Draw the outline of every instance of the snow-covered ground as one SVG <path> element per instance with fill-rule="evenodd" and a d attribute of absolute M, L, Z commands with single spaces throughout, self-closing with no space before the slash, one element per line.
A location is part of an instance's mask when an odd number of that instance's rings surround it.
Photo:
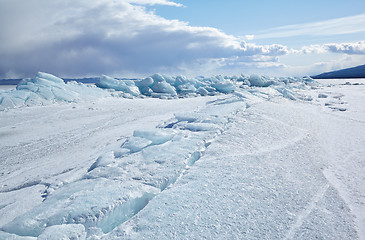
<path fill-rule="evenodd" d="M 75 84 L 65 86 L 56 79 L 51 83 L 40 80 L 30 80 L 20 87 L 16 96 L 8 91 L 3 94 L 2 102 L 7 106 L 0 114 L 0 230 L 0 239 L 102 239 L 365 239 L 365 106 L 365 85 L 325 80 L 322 85 L 301 83 L 259 81 L 257 77 L 228 80 L 223 78 L 199 80 L 199 85 L 187 79 L 160 79 L 156 76 L 137 83 L 128 82 L 121 84 L 107 77 L 101 87 L 117 89 L 124 94 Z M 146 89 L 147 97 L 139 98 L 138 94 Z M 46 75 L 39 74 L 40 78 L 53 79 Z M 255 83 L 266 87 L 249 86 Z M 37 90 L 32 89 L 40 84 L 44 84 Z M 176 86 L 176 80 L 185 83 Z M 365 83 L 361 78 L 354 82 Z M 41 98 L 33 94 L 40 93 Z"/>

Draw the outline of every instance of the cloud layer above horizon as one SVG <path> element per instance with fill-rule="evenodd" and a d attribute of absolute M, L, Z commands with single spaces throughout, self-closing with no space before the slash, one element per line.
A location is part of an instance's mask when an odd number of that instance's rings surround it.
<path fill-rule="evenodd" d="M 149 10 L 146 6 L 163 5 L 174 7 L 183 7 L 183 5 L 167 0 L 121 0 L 117 1 L 103 0 L 88 1 L 84 0 L 35 0 L 31 1 L 11 0 L 2 0 L 0 4 L 0 28 L 5 34 L 0 34 L 0 77 L 31 76 L 38 71 L 44 71 L 63 76 L 85 76 L 105 74 L 120 76 L 146 75 L 157 72 L 192 75 L 196 74 L 237 73 L 259 69 L 286 68 L 279 61 L 279 57 L 292 54 L 335 52 L 349 54 L 365 55 L 365 41 L 350 43 L 315 45 L 304 47 L 300 50 L 295 50 L 279 44 L 259 45 L 252 43 L 247 43 L 239 38 L 225 33 L 215 28 L 190 26 L 187 22 L 176 20 L 168 20 Z"/>

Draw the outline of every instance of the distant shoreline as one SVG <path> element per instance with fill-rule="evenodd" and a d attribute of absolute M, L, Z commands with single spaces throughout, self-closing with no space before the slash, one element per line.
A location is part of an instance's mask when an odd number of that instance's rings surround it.
<path fill-rule="evenodd" d="M 0 86 L 8 86 L 10 87 L 6 88 L 2 87 L 1 89 L 11 89 L 12 87 L 9 86 L 13 86 L 19 85 L 17 84 L 23 80 L 21 79 L 0 79 Z M 94 84 L 98 82 L 100 78 L 84 78 L 80 79 L 62 79 L 66 82 L 65 83 L 72 81 L 74 81 L 86 84 Z M 337 78 L 331 77 L 324 77 L 312 76 L 310 77 L 317 80 L 324 79 L 337 79 L 341 80 L 346 79 L 365 79 L 365 75 L 364 77 L 335 77 Z M 121 79 L 126 79 L 124 78 L 118 78 Z M 135 79 L 130 79 L 133 80 L 137 80 Z"/>
<path fill-rule="evenodd" d="M 313 76 L 309 76 L 313 79 L 364 79 L 365 77 L 365 76 L 355 77 L 323 77 Z"/>
<path fill-rule="evenodd" d="M 72 79 L 66 79 L 68 78 L 63 79 L 66 83 L 72 81 L 74 81 L 84 83 L 94 83 L 98 82 L 100 78 L 99 77 L 97 78 L 90 78 Z M 16 85 L 22 81 L 24 79 L 0 79 L 0 85 Z"/>
<path fill-rule="evenodd" d="M 322 73 L 323 74 L 315 75 L 311 76 L 311 78 L 316 79 L 352 79 L 365 78 L 365 65 L 361 65 L 355 67 L 343 69 L 335 71 Z"/>

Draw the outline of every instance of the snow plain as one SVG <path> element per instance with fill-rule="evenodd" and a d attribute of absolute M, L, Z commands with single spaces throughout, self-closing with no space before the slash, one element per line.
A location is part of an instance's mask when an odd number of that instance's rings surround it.
<path fill-rule="evenodd" d="M 365 85 L 327 80 L 321 84 L 280 80 L 279 84 L 255 76 L 239 80 L 219 78 L 199 80 L 199 86 L 187 79 L 177 79 L 184 84 L 176 85 L 176 79 L 160 80 L 159 74 L 137 84 L 138 89 L 130 82 L 120 83 L 106 77 L 103 87 L 116 88 L 123 92 L 96 89 L 75 84 L 59 86 L 46 82 L 48 87 L 62 89 L 68 98 L 71 90 L 75 101 L 64 102 L 48 96 L 52 101 L 40 106 L 44 98 L 27 107 L 10 108 L 0 111 L 0 151 L 1 155 L 0 190 L 0 239 L 100 239 L 358 239 L 365 239 L 365 110 L 364 105 Z M 149 97 L 135 97 L 142 88 Z M 32 86 L 40 83 L 30 79 Z M 26 92 L 27 99 L 34 94 Z"/>

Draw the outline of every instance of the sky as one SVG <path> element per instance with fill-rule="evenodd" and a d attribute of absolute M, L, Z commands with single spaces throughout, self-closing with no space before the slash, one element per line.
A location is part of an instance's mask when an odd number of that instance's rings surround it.
<path fill-rule="evenodd" d="M 252 74 L 283 76 L 305 76 L 365 64 L 365 0 L 312 0 L 300 1 L 278 0 L 145 0 L 27 0 L 0 0 L 0 78 L 13 78 L 32 77 L 39 71 L 46 72 L 62 77 L 82 77 L 99 76 L 103 74 L 115 77 L 142 77 L 157 73 L 176 75 L 197 76 Z"/>

